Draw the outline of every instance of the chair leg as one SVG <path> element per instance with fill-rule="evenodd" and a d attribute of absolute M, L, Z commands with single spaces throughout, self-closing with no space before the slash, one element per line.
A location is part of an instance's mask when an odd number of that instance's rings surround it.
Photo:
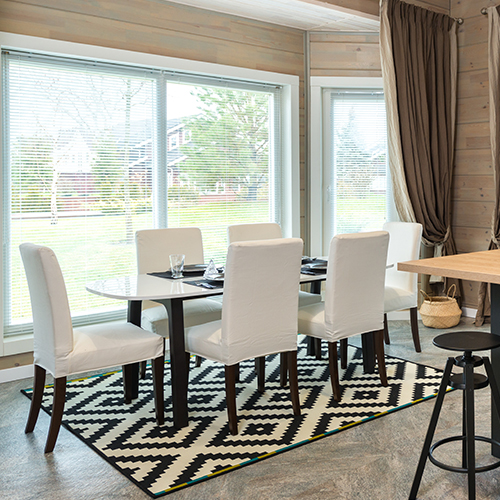
<path fill-rule="evenodd" d="M 259 393 L 263 393 L 265 389 L 265 356 L 256 358 L 257 377 L 258 387 L 258 391 Z"/>
<path fill-rule="evenodd" d="M 417 313 L 418 311 L 417 307 L 413 307 L 415 308 L 410 308 L 410 314 L 411 330 L 414 344 L 416 352 L 421 352 L 421 348 L 420 341 L 418 323 L 418 317 Z"/>
<path fill-rule="evenodd" d="M 321 339 L 317 338 L 315 338 L 313 339 L 315 346 L 315 357 L 317 360 L 321 360 L 322 359 L 321 344 Z"/>
<path fill-rule="evenodd" d="M 347 359 L 348 343 L 347 338 L 340 340 L 340 346 L 341 362 L 341 366 L 342 370 L 347 368 Z"/>
<path fill-rule="evenodd" d="M 46 372 L 47 371 L 38 365 L 34 365 L 34 384 L 32 397 L 28 419 L 25 429 L 25 433 L 31 433 L 34 429 L 38 418 L 44 391 Z"/>
<path fill-rule="evenodd" d="M 378 364 L 379 372 L 380 379 L 383 386 L 387 386 L 388 384 L 386 369 L 385 360 L 384 345 L 383 330 L 379 330 L 374 332 L 374 346 Z"/>
<path fill-rule="evenodd" d="M 300 404 L 298 388 L 298 382 L 297 359 L 297 351 L 290 351 L 282 354 L 286 354 L 286 359 L 287 357 L 290 376 L 290 390 L 294 415 L 301 415 Z"/>
<path fill-rule="evenodd" d="M 201 363 L 203 359 L 201 356 L 196 355 L 195 360 L 195 367 L 200 367 L 201 365 Z"/>
<path fill-rule="evenodd" d="M 384 338 L 385 344 L 390 345 L 390 340 L 388 326 L 387 314 L 385 312 L 384 317 Z"/>
<path fill-rule="evenodd" d="M 139 363 L 139 378 L 143 380 L 144 380 L 146 375 L 147 361 L 143 361 Z"/>
<path fill-rule="evenodd" d="M 164 394 L 163 390 L 164 376 L 164 354 L 152 360 L 153 388 L 154 392 L 155 412 L 157 425 L 164 425 Z"/>
<path fill-rule="evenodd" d="M 280 386 L 282 387 L 286 387 L 288 379 L 288 354 L 286 353 L 280 353 Z"/>
<path fill-rule="evenodd" d="M 328 342 L 329 365 L 332 390 L 335 401 L 339 402 L 341 399 L 341 393 L 340 389 L 339 378 L 337 352 L 337 342 Z"/>
<path fill-rule="evenodd" d="M 52 408 L 52 412 L 49 430 L 44 452 L 49 453 L 53 451 L 58 435 L 63 415 L 64 409 L 66 389 L 66 377 L 55 378 L 54 389 L 54 395 Z"/>
<path fill-rule="evenodd" d="M 236 401 L 235 372 L 236 365 L 232 365 L 228 366 L 225 366 L 225 376 L 226 398 L 228 417 L 229 430 L 232 435 L 237 435 L 238 433 L 237 421 L 236 406 Z"/>

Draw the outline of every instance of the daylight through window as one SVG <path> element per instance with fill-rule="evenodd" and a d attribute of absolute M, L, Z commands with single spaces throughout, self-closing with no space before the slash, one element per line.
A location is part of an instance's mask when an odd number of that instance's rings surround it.
<path fill-rule="evenodd" d="M 85 283 L 102 278 L 136 273 L 134 233 L 142 228 L 198 226 L 203 232 L 205 257 L 223 264 L 227 248 L 226 227 L 233 223 L 280 221 L 281 173 L 280 116 L 281 88 L 276 86 L 175 73 L 165 71 L 21 53 L 10 51 L 3 54 L 4 249 L 4 332 L 12 334 L 30 331 L 31 311 L 28 291 L 18 247 L 20 243 L 28 241 L 53 247 L 65 277 L 72 312 L 77 323 L 111 319 L 123 314 L 125 304 L 86 293 Z"/>

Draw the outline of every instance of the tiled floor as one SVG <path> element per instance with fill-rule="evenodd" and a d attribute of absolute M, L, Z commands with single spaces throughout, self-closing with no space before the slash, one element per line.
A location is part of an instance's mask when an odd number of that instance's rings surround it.
<path fill-rule="evenodd" d="M 199 499 L 336 499 L 390 500 L 407 498 L 433 405 L 431 400 L 369 422 L 329 437 L 171 494 L 168 500 Z M 30 379 L 0 385 L 0 497 L 11 500 L 24 499 L 145 499 L 150 498 L 62 427 L 54 453 L 44 455 L 43 449 L 49 422 L 47 415 L 41 412 L 35 432 L 29 435 L 23 434 L 30 401 L 18 392 L 32 383 Z M 417 354 L 413 349 L 408 321 L 390 322 L 391 345 L 386 347 L 387 354 L 443 369 L 448 353 L 432 346 L 432 338 L 443 331 L 420 328 L 423 353 Z M 418 498 L 436 500 L 467 499 L 466 477 L 441 470 L 427 463 Z M 436 439 L 461 433 L 461 392 L 447 395 L 436 435 Z M 500 499 L 500 474 L 498 470 L 477 475 L 477 499 Z M 490 417 L 489 389 L 476 392 L 476 427 L 479 434 L 488 436 Z M 478 458 L 483 461 L 490 460 L 488 445 L 478 445 Z M 445 461 L 458 463 L 459 450 L 447 449 Z M 474 328 L 466 319 L 456 329 Z"/>

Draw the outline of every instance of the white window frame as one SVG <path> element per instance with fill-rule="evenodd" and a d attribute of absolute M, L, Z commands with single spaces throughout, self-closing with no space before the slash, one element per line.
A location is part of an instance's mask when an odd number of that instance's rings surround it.
<path fill-rule="evenodd" d="M 323 89 L 332 88 L 364 88 L 371 89 L 384 87 L 382 77 L 310 77 L 311 119 L 310 148 L 311 152 L 310 179 L 310 204 L 309 208 L 310 220 L 311 255 L 327 255 L 329 241 L 325 241 L 324 230 L 324 208 L 328 200 L 327 187 L 324 182 L 324 163 L 325 155 L 324 151 L 325 143 L 323 136 L 324 132 L 323 99 Z M 391 208 L 390 213 L 394 213 Z"/>
<path fill-rule="evenodd" d="M 281 222 L 284 237 L 300 237 L 300 179 L 299 146 L 300 142 L 299 121 L 299 76 L 224 65 L 131 51 L 8 33 L 0 31 L 0 49 L 16 49 L 70 57 L 89 58 L 109 62 L 115 62 L 145 67 L 154 67 L 210 76 L 217 76 L 273 84 L 282 86 L 282 134 L 281 138 L 282 150 L 282 173 Z M 33 336 L 29 334 L 5 338 L 3 330 L 3 266 L 0 271 L 2 283 L 0 290 L 0 298 L 2 305 L 0 312 L 0 320 L 2 327 L 2 334 L 0 338 L 0 357 L 33 351 Z M 0 207 L 3 207 L 3 181 L 0 175 Z M 3 234 L 3 212 L 0 216 L 0 234 Z M 2 133 L 2 112 L 0 108 L 0 137 Z M 4 163 L 1 141 L 0 143 L 0 157 Z M 0 259 L 2 263 L 4 248 L 2 244 Z M 2 80 L 0 74 L 0 86 Z"/>

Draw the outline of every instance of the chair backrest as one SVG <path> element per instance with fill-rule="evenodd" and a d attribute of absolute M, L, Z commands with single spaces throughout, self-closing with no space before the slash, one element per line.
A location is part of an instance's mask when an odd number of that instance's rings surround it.
<path fill-rule="evenodd" d="M 422 229 L 422 225 L 418 223 L 392 222 L 384 223 L 383 230 L 389 232 L 390 237 L 387 264 L 394 264 L 394 266 L 387 269 L 386 276 L 386 286 L 397 287 L 415 294 L 415 306 L 417 305 L 418 285 L 418 277 L 417 273 L 410 273 L 397 270 L 397 263 L 406 261 L 419 259 L 421 242 Z"/>
<path fill-rule="evenodd" d="M 229 244 L 242 241 L 258 240 L 277 239 L 282 237 L 282 233 L 279 224 L 275 223 L 251 223 L 247 224 L 241 224 L 228 226 L 227 231 Z"/>
<path fill-rule="evenodd" d="M 70 311 L 65 282 L 57 259 L 54 253 L 50 248 L 30 243 L 24 243 L 19 246 L 26 274 L 32 307 L 34 335 L 34 362 L 54 375 L 56 371 L 56 363 L 60 360 L 64 361 L 65 357 L 73 350 L 73 331 Z"/>
<path fill-rule="evenodd" d="M 333 341 L 354 335 L 383 329 L 384 312 L 384 287 L 389 234 L 384 231 L 337 235 L 330 242 L 325 296 L 325 325 L 326 331 L 331 337 Z"/>
<path fill-rule="evenodd" d="M 229 246 L 226 264 L 222 314 L 222 351 L 225 364 L 230 365 L 244 360 L 282 351 L 297 350 L 298 298 L 301 259 L 304 242 L 298 238 L 285 239 L 281 238 L 263 241 L 236 242 Z"/>
<path fill-rule="evenodd" d="M 185 264 L 200 264 L 204 263 L 202 236 L 200 229 L 196 227 L 187 227 L 185 228 L 168 228 L 141 230 L 136 232 L 136 245 L 138 273 L 143 274 L 154 272 L 162 272 L 170 269 L 169 255 L 173 254 L 185 254 Z"/>

